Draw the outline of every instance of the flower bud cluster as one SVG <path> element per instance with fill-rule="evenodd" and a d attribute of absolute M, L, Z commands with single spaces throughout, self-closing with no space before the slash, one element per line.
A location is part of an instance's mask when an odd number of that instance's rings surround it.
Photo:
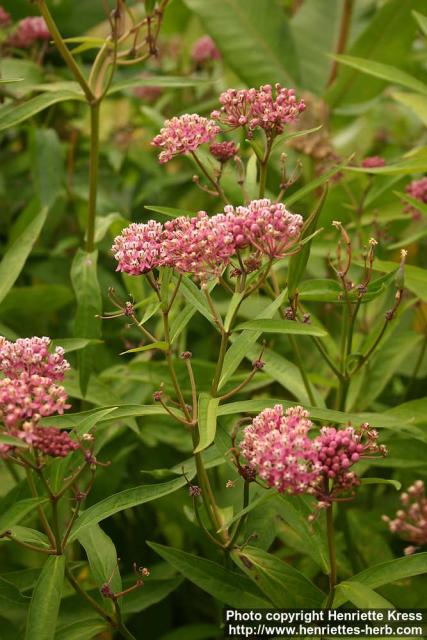
<path fill-rule="evenodd" d="M 46 455 L 53 457 L 65 457 L 70 453 L 79 448 L 79 444 L 71 439 L 67 432 L 51 427 L 37 427 L 22 438 L 33 446 L 37 450 Z"/>
<path fill-rule="evenodd" d="M 414 544 L 405 549 L 406 554 L 413 553 L 417 547 L 427 544 L 427 499 L 425 491 L 425 486 L 423 480 L 418 480 L 408 488 L 407 491 L 401 494 L 402 509 L 398 510 L 393 520 L 387 516 L 383 516 L 383 520 L 388 523 L 389 528 L 392 533 L 397 533 L 405 540 Z"/>
<path fill-rule="evenodd" d="M 207 62 L 220 59 L 221 57 L 220 53 L 211 37 L 208 35 L 204 35 L 195 42 L 193 47 L 191 51 L 191 55 L 192 59 L 195 63 L 200 65 Z"/>
<path fill-rule="evenodd" d="M 237 90 L 229 89 L 220 95 L 221 108 L 212 112 L 211 117 L 222 124 L 233 129 L 243 126 L 247 131 L 247 136 L 252 137 L 256 128 L 261 128 L 269 135 L 277 135 L 282 133 L 286 125 L 297 120 L 298 116 L 306 108 L 303 100 L 297 101 L 294 89 L 283 88 L 278 82 L 273 89 L 269 84 L 262 86 L 258 89 L 253 88 Z"/>
<path fill-rule="evenodd" d="M 365 168 L 380 168 L 385 166 L 385 159 L 379 156 L 370 156 L 365 158 L 362 162 L 361 166 Z"/>
<path fill-rule="evenodd" d="M 9 13 L 5 10 L 3 6 L 0 5 L 0 27 L 6 27 L 11 24 L 11 17 Z"/>
<path fill-rule="evenodd" d="M 303 222 L 301 215 L 289 213 L 283 204 L 273 204 L 267 199 L 252 201 L 247 207 L 238 207 L 226 206 L 224 212 L 211 217 L 205 212 L 200 212 L 193 218 L 181 216 L 162 225 L 152 220 L 145 224 L 132 224 L 116 237 L 112 248 L 113 254 L 118 263 L 117 270 L 134 275 L 144 274 L 152 269 L 162 266 L 172 266 L 177 272 L 190 274 L 200 281 L 219 276 L 235 254 L 248 246 L 255 253 L 256 263 L 260 267 L 260 257 L 275 259 L 283 257 L 299 237 Z"/>
<path fill-rule="evenodd" d="M 50 38 L 50 33 L 44 18 L 29 16 L 20 21 L 15 32 L 14 32 L 9 41 L 12 46 L 19 48 L 28 48 L 37 42 L 44 41 L 48 41 Z"/>
<path fill-rule="evenodd" d="M 282 405 L 277 405 L 273 408 L 263 410 L 244 431 L 244 437 L 240 446 L 242 454 L 248 462 L 250 467 L 270 486 L 281 492 L 313 494 L 327 503 L 337 494 L 358 485 L 359 480 L 356 474 L 348 469 L 364 456 L 377 453 L 384 455 L 386 450 L 377 444 L 378 433 L 365 423 L 357 433 L 351 426 L 340 430 L 330 427 L 323 427 L 317 437 L 311 439 L 308 433 L 313 426 L 308 412 L 299 406 L 288 408 L 284 414 Z M 333 479 L 333 488 L 325 494 L 325 483 Z"/>
<path fill-rule="evenodd" d="M 408 195 L 424 204 L 427 204 L 427 176 L 417 180 L 414 180 L 406 187 L 405 191 Z M 420 220 L 422 215 L 418 209 L 414 206 L 410 204 L 407 204 L 404 209 L 405 213 L 411 214 L 414 220 Z"/>

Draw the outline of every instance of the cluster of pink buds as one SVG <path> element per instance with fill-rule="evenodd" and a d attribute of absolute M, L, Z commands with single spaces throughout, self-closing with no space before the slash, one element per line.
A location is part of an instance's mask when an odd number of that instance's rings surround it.
<path fill-rule="evenodd" d="M 48 337 L 19 339 L 13 343 L 0 336 L 0 370 L 4 377 L 0 379 L 0 417 L 8 433 L 22 439 L 43 452 L 49 451 L 48 442 L 55 431 L 51 451 L 63 451 L 67 446 L 71 450 L 68 436 L 56 430 L 38 428 L 38 421 L 43 417 L 63 413 L 68 407 L 66 390 L 56 382 L 63 380 L 65 372 L 69 369 L 69 364 L 64 357 L 64 350 L 58 346 L 53 352 L 49 351 L 51 341 Z M 2 446 L 1 454 L 7 453 L 11 447 Z"/>
<path fill-rule="evenodd" d="M 0 5 L 0 28 L 9 26 L 11 23 L 11 17 L 9 13 L 5 10 L 3 6 Z"/>
<path fill-rule="evenodd" d="M 229 204 L 224 210 L 229 219 L 237 249 L 250 245 L 261 254 L 273 259 L 283 257 L 299 237 L 303 223 L 303 218 L 298 214 L 291 214 L 282 203 L 272 203 L 269 199 L 253 200 L 248 206 L 242 206 L 235 208 Z"/>
<path fill-rule="evenodd" d="M 211 37 L 207 35 L 204 35 L 197 40 L 194 45 L 192 49 L 191 54 L 192 59 L 196 64 L 200 65 L 207 62 L 220 59 L 221 57 L 220 53 Z"/>
<path fill-rule="evenodd" d="M 209 150 L 213 157 L 221 163 L 225 163 L 232 158 L 238 153 L 238 149 L 234 142 L 230 141 L 224 142 L 214 142 L 210 145 Z"/>
<path fill-rule="evenodd" d="M 251 138 L 256 128 L 262 128 L 268 136 L 273 137 L 283 132 L 286 125 L 297 120 L 298 116 L 306 108 L 303 100 L 297 101 L 294 90 L 285 88 L 277 83 L 274 90 L 271 85 L 265 85 L 257 89 L 229 89 L 221 94 L 220 98 L 221 108 L 212 112 L 211 118 L 232 129 L 244 127 Z"/>
<path fill-rule="evenodd" d="M 186 114 L 165 121 L 164 126 L 158 135 L 153 139 L 151 144 L 162 149 L 159 158 L 160 163 L 165 163 L 172 159 L 175 155 L 187 154 L 194 151 L 203 144 L 212 142 L 220 130 L 217 124 L 213 121 L 196 114 Z"/>
<path fill-rule="evenodd" d="M 338 494 L 360 484 L 356 474 L 348 469 L 363 457 L 377 454 L 386 455 L 385 447 L 377 444 L 378 433 L 367 424 L 363 424 L 357 433 L 351 426 L 340 430 L 324 426 L 318 436 L 311 440 L 307 434 L 313 426 L 308 412 L 299 406 L 290 408 L 284 414 L 282 405 L 277 405 L 273 408 L 263 410 L 245 429 L 240 449 L 250 468 L 271 487 L 281 492 L 288 492 L 293 494 L 304 493 L 315 495 L 322 506 L 327 507 Z M 328 486 L 332 480 L 332 489 Z"/>
<path fill-rule="evenodd" d="M 28 48 L 37 42 L 49 41 L 50 37 L 50 33 L 43 17 L 34 17 L 30 16 L 20 21 L 15 32 L 11 37 L 9 43 L 13 46 L 19 48 Z"/>
<path fill-rule="evenodd" d="M 385 166 L 385 161 L 382 157 L 378 156 L 369 156 L 371 157 L 366 157 L 362 162 L 361 166 L 365 168 L 379 168 Z"/>
<path fill-rule="evenodd" d="M 397 533 L 405 540 L 414 544 L 405 548 L 405 555 L 413 554 L 419 546 L 427 545 L 427 498 L 425 492 L 425 486 L 423 480 L 417 480 L 414 484 L 409 487 L 406 492 L 402 493 L 400 498 L 403 508 L 397 511 L 395 518 L 391 519 L 387 516 L 383 516 L 383 520 L 388 523 L 389 528 L 392 533 Z"/>
<path fill-rule="evenodd" d="M 269 486 L 274 488 L 279 492 L 287 491 L 294 494 L 308 492 L 315 483 L 322 468 L 317 457 L 317 452 L 308 436 L 308 432 L 312 427 L 308 412 L 299 406 L 288 409 L 284 415 L 282 405 L 276 405 L 273 409 L 267 408 L 261 412 L 244 431 L 244 437 L 241 443 L 241 452 L 247 461 L 251 469 L 257 472 L 260 478 L 266 481 Z"/>
<path fill-rule="evenodd" d="M 427 204 L 427 176 L 417 180 L 414 180 L 406 187 L 405 191 L 408 195 L 424 204 Z M 411 214 L 414 220 L 420 220 L 422 216 L 421 212 L 414 206 L 407 204 L 404 209 L 405 213 Z"/>
<path fill-rule="evenodd" d="M 67 432 L 51 427 L 36 427 L 22 438 L 40 452 L 51 457 L 65 457 L 70 453 L 78 449 L 79 448 L 79 444 L 71 439 Z"/>
<path fill-rule="evenodd" d="M 117 270 L 133 275 L 143 274 L 161 266 L 168 266 L 183 274 L 188 273 L 201 281 L 220 276 L 225 267 L 230 263 L 232 256 L 248 247 L 252 253 L 248 260 L 248 272 L 259 267 L 263 256 L 271 260 L 284 257 L 297 241 L 304 221 L 300 215 L 290 213 L 282 203 L 273 204 L 267 199 L 253 201 L 246 207 L 225 206 L 224 212 L 211 217 L 205 212 L 200 212 L 193 218 L 181 216 L 162 225 L 152 220 L 145 224 L 133 223 L 115 238 L 112 251 L 118 263 Z"/>

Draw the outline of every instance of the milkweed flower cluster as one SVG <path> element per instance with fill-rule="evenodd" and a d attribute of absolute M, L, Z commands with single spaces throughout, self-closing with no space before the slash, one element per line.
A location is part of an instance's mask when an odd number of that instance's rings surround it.
<path fill-rule="evenodd" d="M 69 369 L 69 364 L 64 357 L 64 350 L 59 346 L 51 353 L 49 349 L 51 342 L 48 337 L 19 339 L 13 343 L 0 336 L 0 370 L 4 377 L 0 378 L 0 418 L 9 434 L 21 438 L 44 452 L 48 451 L 49 434 L 53 437 L 53 432 L 38 426 L 39 421 L 42 417 L 63 413 L 68 407 L 66 390 L 56 382 L 63 381 L 65 372 Z M 75 449 L 75 444 L 66 433 L 61 433 L 54 429 L 55 435 L 52 442 L 52 451 L 63 450 L 67 442 L 70 450 Z M 2 446 L 0 452 L 5 455 L 11 448 L 7 446 Z"/>
<path fill-rule="evenodd" d="M 195 42 L 191 52 L 191 56 L 193 61 L 198 64 L 202 64 L 209 61 L 213 60 L 217 60 L 221 58 L 220 53 L 211 37 L 207 35 L 204 35 Z"/>
<path fill-rule="evenodd" d="M 187 114 L 164 121 L 164 126 L 159 133 L 152 141 L 152 145 L 163 149 L 159 155 L 159 161 L 163 164 L 171 160 L 174 156 L 194 152 L 197 148 L 203 144 L 211 142 L 220 131 L 219 126 L 212 120 L 203 117 L 197 114 Z"/>
<path fill-rule="evenodd" d="M 287 409 L 284 414 L 282 404 L 261 412 L 244 431 L 244 436 L 240 446 L 241 452 L 252 470 L 271 487 L 281 493 L 286 492 L 293 494 L 307 493 L 314 495 L 326 505 L 339 493 L 359 484 L 358 476 L 348 469 L 364 456 L 379 453 L 385 456 L 386 450 L 377 443 L 378 433 L 366 424 L 362 425 L 359 432 L 350 427 L 339 430 L 324 426 L 317 437 L 311 439 L 308 434 L 313 427 L 309 412 L 298 406 Z M 333 487 L 331 491 L 325 489 L 329 480 L 333 480 Z"/>
<path fill-rule="evenodd" d="M 385 159 L 379 156 L 369 156 L 364 159 L 361 166 L 365 168 L 377 168 L 384 167 L 385 165 Z"/>
<path fill-rule="evenodd" d="M 427 204 L 427 176 L 417 180 L 413 180 L 406 188 L 405 191 L 408 195 L 424 204 Z M 420 211 L 414 206 L 410 204 L 407 204 L 404 209 L 405 213 L 411 214 L 414 220 L 419 220 L 422 215 Z"/>
<path fill-rule="evenodd" d="M 263 129 L 267 135 L 273 136 L 282 133 L 286 125 L 297 120 L 298 116 L 305 108 L 304 100 L 297 101 L 294 89 L 283 88 L 278 82 L 273 89 L 271 85 L 265 85 L 257 89 L 229 89 L 221 94 L 219 100 L 222 105 L 220 109 L 212 112 L 210 117 L 233 130 L 241 126 L 246 128 L 249 137 L 253 136 L 254 131 L 258 128 Z"/>
<path fill-rule="evenodd" d="M 222 163 L 224 163 L 234 157 L 238 153 L 238 149 L 234 142 L 230 141 L 224 142 L 213 142 L 209 148 L 210 152 L 215 159 Z"/>
<path fill-rule="evenodd" d="M 50 38 L 50 33 L 44 18 L 40 17 L 34 17 L 30 16 L 20 21 L 15 32 L 13 34 L 10 39 L 10 44 L 18 48 L 28 48 L 37 42 L 44 41 L 48 41 Z"/>
<path fill-rule="evenodd" d="M 418 480 L 408 488 L 407 491 L 401 494 L 402 509 L 398 510 L 393 520 L 384 514 L 383 519 L 388 525 L 391 532 L 399 534 L 404 540 L 413 543 L 405 549 L 405 554 L 408 555 L 416 551 L 417 547 L 427 544 L 427 498 L 425 492 L 425 486 L 423 480 Z"/>
<path fill-rule="evenodd" d="M 0 5 L 0 27 L 4 27 L 9 25 L 10 23 L 11 25 L 11 17 L 9 13 L 5 10 L 3 6 Z"/>
<path fill-rule="evenodd" d="M 304 221 L 300 215 L 289 213 L 283 204 L 273 204 L 267 199 L 253 201 L 246 207 L 225 206 L 224 212 L 211 217 L 205 212 L 201 211 L 193 218 L 182 216 L 167 222 L 163 225 L 152 220 L 144 224 L 133 223 L 115 238 L 112 251 L 118 263 L 117 270 L 133 275 L 140 275 L 162 266 L 173 267 L 177 272 L 190 274 L 202 282 L 210 278 L 219 276 L 237 252 L 246 248 L 253 252 L 258 261 L 264 257 L 274 259 L 283 257 L 297 241 Z"/>

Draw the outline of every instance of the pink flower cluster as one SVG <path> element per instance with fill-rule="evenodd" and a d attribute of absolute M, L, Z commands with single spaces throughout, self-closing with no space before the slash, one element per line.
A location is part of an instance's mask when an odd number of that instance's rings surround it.
<path fill-rule="evenodd" d="M 362 167 L 367 168 L 379 168 L 385 166 L 385 161 L 382 157 L 378 156 L 369 156 L 371 157 L 366 157 L 362 162 Z"/>
<path fill-rule="evenodd" d="M 11 17 L 9 13 L 5 10 L 3 6 L 0 5 L 0 27 L 4 27 L 9 25 L 10 23 L 11 25 Z"/>
<path fill-rule="evenodd" d="M 406 541 L 413 543 L 405 549 L 405 554 L 410 554 L 417 550 L 417 546 L 427 545 L 427 498 L 425 492 L 425 486 L 423 480 L 417 480 L 414 484 L 409 487 L 407 491 L 401 494 L 402 509 L 398 510 L 394 519 L 391 519 L 387 516 L 383 516 L 383 520 L 388 523 L 389 528 L 392 533 L 397 533 Z"/>
<path fill-rule="evenodd" d="M 172 159 L 174 156 L 193 152 L 202 144 L 211 142 L 220 131 L 218 125 L 213 121 L 196 114 L 187 114 L 164 121 L 164 126 L 158 135 L 153 139 L 151 144 L 162 149 L 159 158 L 160 163 L 165 163 Z"/>
<path fill-rule="evenodd" d="M 252 136 L 255 129 L 262 128 L 269 137 L 282 133 L 286 125 L 296 120 L 301 112 L 306 108 L 303 100 L 297 101 L 294 90 L 285 88 L 277 83 L 274 92 L 271 85 L 264 85 L 258 89 L 229 89 L 221 94 L 220 98 L 221 108 L 212 112 L 211 117 L 215 120 L 233 129 L 241 126 L 246 128 L 248 137 Z"/>
<path fill-rule="evenodd" d="M 194 62 L 198 64 L 202 64 L 209 61 L 214 60 L 218 60 L 221 56 L 214 42 L 210 36 L 204 35 L 197 40 L 194 45 L 191 52 L 191 56 Z"/>
<path fill-rule="evenodd" d="M 79 444 L 71 439 L 67 432 L 51 427 L 36 427 L 25 439 L 36 449 L 45 455 L 53 457 L 65 457 L 70 453 L 78 449 L 79 448 Z"/>
<path fill-rule="evenodd" d="M 46 337 L 40 338 L 36 337 L 24 339 L 19 339 L 14 343 L 0 336 L 0 370 L 4 377 L 0 379 L 0 417 L 8 433 L 33 443 L 33 434 L 38 432 L 38 423 L 41 417 L 52 415 L 56 413 L 61 414 L 69 407 L 67 403 L 67 395 L 63 387 L 55 383 L 64 379 L 65 372 L 69 369 L 69 364 L 64 358 L 64 350 L 58 346 L 51 354 L 49 350 L 51 340 Z M 2 446 L 1 453 L 6 453 L 11 448 Z M 45 442 L 47 435 L 44 440 L 34 440 L 33 446 L 38 442 Z"/>
<path fill-rule="evenodd" d="M 248 206 L 234 207 L 228 204 L 224 210 L 228 218 L 237 248 L 243 248 L 251 244 L 259 253 L 272 258 L 282 258 L 299 237 L 303 223 L 302 215 L 289 213 L 283 203 L 273 203 L 268 199 L 253 200 Z"/>
<path fill-rule="evenodd" d="M 235 156 L 238 152 L 238 149 L 234 142 L 230 141 L 224 142 L 212 142 L 209 148 L 210 152 L 215 159 L 222 163 L 224 163 Z"/>
<path fill-rule="evenodd" d="M 299 406 L 288 409 L 284 415 L 282 405 L 276 405 L 273 409 L 268 408 L 264 410 L 245 428 L 243 440 L 241 444 L 241 452 L 248 462 L 251 469 L 256 470 L 261 478 L 270 486 L 281 492 L 302 493 L 309 491 L 316 482 L 321 469 L 316 450 L 307 434 L 313 425 L 309 418 L 309 413 Z"/>
<path fill-rule="evenodd" d="M 299 237 L 303 221 L 301 215 L 289 213 L 283 204 L 273 204 L 267 199 L 252 201 L 247 207 L 225 207 L 224 212 L 211 217 L 205 212 L 200 212 L 193 218 L 181 216 L 162 225 L 152 220 L 145 224 L 133 223 L 115 238 L 112 251 L 118 263 L 117 270 L 133 275 L 143 274 L 155 268 L 163 266 L 170 266 L 180 273 L 190 273 L 203 282 L 210 277 L 217 277 L 230 262 L 231 257 L 248 246 L 257 259 L 264 257 L 274 259 L 283 257 Z"/>
<path fill-rule="evenodd" d="M 10 44 L 18 48 L 28 48 L 39 41 L 48 41 L 50 38 L 50 33 L 44 18 L 40 17 L 34 17 L 30 16 L 20 21 L 15 32 L 10 39 Z"/>
<path fill-rule="evenodd" d="M 309 439 L 308 433 L 313 426 L 308 412 L 299 406 L 288 408 L 284 414 L 282 405 L 277 405 L 272 409 L 268 408 L 261 412 L 244 431 L 244 437 L 241 443 L 241 452 L 248 462 L 250 468 L 256 472 L 270 486 L 282 492 L 313 494 L 326 505 L 339 493 L 359 484 L 358 476 L 348 469 L 365 455 L 378 453 L 385 455 L 385 449 L 377 444 L 378 433 L 365 423 L 358 433 L 350 427 L 340 430 L 329 427 L 322 427 L 319 437 Z M 326 488 L 328 480 L 333 480 L 333 491 Z"/>
<path fill-rule="evenodd" d="M 405 192 L 414 199 L 418 200 L 422 203 L 427 204 L 427 176 L 417 180 L 414 180 L 406 187 Z M 414 206 L 407 204 L 404 209 L 405 213 L 410 213 L 414 220 L 420 220 L 422 216 L 421 212 Z"/>

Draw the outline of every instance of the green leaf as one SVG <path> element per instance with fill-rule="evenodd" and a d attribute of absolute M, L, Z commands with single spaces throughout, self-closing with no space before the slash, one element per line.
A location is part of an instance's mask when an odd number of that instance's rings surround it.
<path fill-rule="evenodd" d="M 25 640 L 53 640 L 55 636 L 55 632 L 61 599 L 64 579 L 65 565 L 66 561 L 64 555 L 59 556 L 50 556 L 47 560 L 36 583 L 28 613 Z"/>
<path fill-rule="evenodd" d="M 97 523 L 84 528 L 78 536 L 78 540 L 85 550 L 89 563 L 92 575 L 96 584 L 100 588 L 104 584 L 109 582 L 111 577 L 110 585 L 113 592 L 121 592 L 122 586 L 118 564 L 116 548 L 112 540 L 101 528 Z"/>
<path fill-rule="evenodd" d="M 212 313 L 204 295 L 189 277 L 183 277 L 181 282 L 180 291 L 188 303 L 190 304 L 209 321 L 216 326 L 213 319 Z M 211 291 L 214 285 L 209 290 Z"/>
<path fill-rule="evenodd" d="M 427 301 L 427 274 L 426 270 L 416 266 L 405 264 L 405 287 L 411 291 L 423 301 Z M 374 269 L 379 271 L 383 271 L 388 273 L 393 272 L 399 267 L 398 263 L 389 261 L 375 260 Z"/>
<path fill-rule="evenodd" d="M 40 206 L 49 208 L 53 205 L 62 189 L 62 185 L 64 176 L 64 162 L 61 144 L 56 131 L 52 129 L 34 129 L 31 138 L 31 163 L 34 183 Z"/>
<path fill-rule="evenodd" d="M 41 547 L 48 548 L 50 547 L 50 543 L 46 535 L 36 530 L 30 528 L 17 525 L 15 525 L 10 528 L 12 538 L 14 538 L 20 541 L 29 543 Z M 7 541 L 7 538 L 3 539 Z"/>
<path fill-rule="evenodd" d="M 399 102 L 410 109 L 418 116 L 425 126 L 427 126 L 427 110 L 426 99 L 424 95 L 417 93 L 403 92 L 393 91 L 390 96 L 395 100 Z"/>
<path fill-rule="evenodd" d="M 173 76 L 150 76 L 145 78 L 139 75 L 132 78 L 121 80 L 117 80 L 111 87 L 108 92 L 108 95 L 112 95 L 119 92 L 137 87 L 149 86 L 165 88 L 205 87 L 209 85 L 208 81 L 198 78 L 189 76 L 185 77 Z"/>
<path fill-rule="evenodd" d="M 400 558 L 372 566 L 352 577 L 348 582 L 356 582 L 372 589 L 375 589 L 384 585 L 418 575 L 427 574 L 427 552 L 424 552 Z M 338 594 L 334 602 L 335 607 L 341 606 L 347 599 L 344 595 Z"/>
<path fill-rule="evenodd" d="M 315 585 L 296 569 L 276 556 L 256 547 L 246 546 L 240 551 L 231 551 L 231 557 L 240 569 L 253 580 L 258 587 L 272 602 L 276 608 L 300 607 L 310 608 L 320 607 L 325 596 Z"/>
<path fill-rule="evenodd" d="M 47 417 L 42 419 L 42 424 L 47 426 L 52 425 L 61 428 L 77 428 L 81 430 L 83 425 L 84 429 L 88 430 L 88 424 L 93 424 L 113 421 L 116 422 L 121 419 L 132 417 L 151 416 L 166 415 L 165 409 L 157 404 L 155 405 L 122 405 L 118 407 L 108 407 L 104 409 L 92 409 L 88 411 L 73 414 L 71 413 L 58 416 Z M 95 422 L 82 423 L 87 419 L 93 419 Z"/>
<path fill-rule="evenodd" d="M 102 312 L 102 302 L 97 273 L 97 267 L 98 251 L 88 253 L 79 248 L 74 258 L 71 269 L 71 279 L 77 302 L 77 307 L 74 328 L 74 334 L 76 338 L 97 339 L 101 338 L 101 322 L 96 316 Z M 78 354 L 80 381 L 80 386 L 83 396 L 85 396 L 91 373 L 93 369 L 94 347 L 89 347 Z"/>
<path fill-rule="evenodd" d="M 283 10 L 275 0 L 209 0 L 185 0 L 188 7 L 200 17 L 207 31 L 212 37 L 227 63 L 236 74 L 250 86 L 258 86 L 267 83 L 280 83 L 293 86 L 299 79 L 299 67 L 292 34 Z"/>
<path fill-rule="evenodd" d="M 341 601 L 344 599 L 351 602 L 359 608 L 380 609 L 393 609 L 394 605 L 367 586 L 355 581 L 341 582 L 336 588 L 334 602 L 333 606 L 335 606 L 335 601 Z"/>
<path fill-rule="evenodd" d="M 371 20 L 367 21 L 367 25 L 349 48 L 348 53 L 351 57 L 368 59 L 383 64 L 393 66 L 399 64 L 407 58 L 407 53 L 411 45 L 416 29 L 416 25 L 406 3 L 402 3 L 401 0 L 389 0 L 378 9 Z M 356 69 L 340 66 L 337 77 L 325 96 L 332 106 L 344 104 L 355 104 L 368 101 L 380 93 L 384 87 L 384 83 L 380 78 L 368 77 Z M 411 9 L 421 10 L 425 5 L 423 0 L 412 0 Z M 393 42 L 393 46 L 389 46 L 389 42 Z"/>
<path fill-rule="evenodd" d="M 169 594 L 179 587 L 184 579 L 180 576 L 169 579 L 157 579 L 150 575 L 150 579 L 144 582 L 143 588 L 135 591 L 127 595 L 123 602 L 123 611 L 125 615 L 129 615 L 133 613 L 138 613 L 163 600 L 169 596 Z M 129 584 L 123 586 L 130 586 L 135 583 L 133 581 Z"/>
<path fill-rule="evenodd" d="M 110 626 L 98 617 L 93 619 L 87 619 L 83 621 L 72 621 L 65 625 L 61 625 L 58 629 L 55 636 L 55 640 L 92 640 L 98 636 L 102 637 L 103 632 L 109 632 Z"/>
<path fill-rule="evenodd" d="M 180 550 L 151 542 L 146 542 L 150 547 L 177 570 L 198 587 L 229 606 L 241 608 L 263 608 L 271 606 L 270 604 L 252 584 L 250 580 L 216 563 Z"/>
<path fill-rule="evenodd" d="M 38 507 L 46 503 L 48 499 L 42 498 L 27 498 L 19 501 L 12 505 L 4 512 L 0 516 L 0 533 L 10 530 L 14 525 L 18 523 Z"/>
<path fill-rule="evenodd" d="M 318 327 L 303 323 L 299 323 L 295 321 L 282 319 L 280 320 L 253 320 L 242 323 L 235 327 L 234 331 L 248 330 L 259 331 L 263 333 L 271 333 L 288 334 L 314 336 L 319 336 L 323 337 L 327 335 L 326 331 Z"/>
<path fill-rule="evenodd" d="M 199 395 L 198 406 L 198 413 L 199 419 L 198 423 L 199 427 L 199 441 L 197 446 L 194 450 L 194 453 L 199 453 L 208 447 L 215 439 L 217 419 L 217 412 L 219 404 L 219 398 L 214 398 L 208 393 L 202 393 Z"/>
<path fill-rule="evenodd" d="M 367 478 L 363 477 L 362 479 L 361 477 L 361 484 L 364 485 L 374 484 L 389 485 L 393 486 L 397 491 L 400 491 L 402 486 L 400 482 L 396 480 L 391 479 L 379 478 Z"/>
<path fill-rule="evenodd" d="M 40 211 L 26 227 L 19 237 L 13 242 L 4 255 L 0 264 L 0 303 L 4 299 L 6 295 L 10 290 L 19 276 L 47 218 L 48 210 L 45 206 Z"/>
<path fill-rule="evenodd" d="M 160 498 L 169 494 L 183 487 L 187 482 L 185 478 L 181 477 L 161 484 L 143 485 L 125 490 L 107 497 L 83 512 L 77 519 L 69 539 L 70 542 L 78 537 L 83 529 L 94 524 L 98 523 L 116 513 Z"/>
<path fill-rule="evenodd" d="M 25 121 L 51 106 L 64 101 L 73 100 L 84 100 L 83 94 L 71 91 L 59 91 L 52 93 L 48 92 L 36 96 L 19 105 L 14 104 L 4 106 L 0 108 L 0 131 L 13 127 Z"/>
<path fill-rule="evenodd" d="M 190 217 L 195 214 L 193 214 L 187 210 L 169 207 L 165 207 L 149 205 L 145 205 L 145 209 L 167 216 L 169 218 L 176 218 L 182 216 Z"/>
<path fill-rule="evenodd" d="M 169 347 L 168 343 L 163 341 L 160 341 L 152 343 L 146 345 L 130 349 L 126 351 L 120 353 L 120 355 L 125 355 L 130 353 L 134 353 L 145 352 L 151 350 L 156 350 L 167 351 Z"/>
<path fill-rule="evenodd" d="M 219 384 L 219 390 L 223 387 L 237 368 L 247 353 L 248 347 L 255 343 L 260 336 L 262 332 L 260 331 L 245 330 L 234 340 L 232 345 L 228 350 L 224 359 L 224 363 L 221 378 Z M 264 311 L 259 314 L 256 319 L 271 319 L 283 303 L 288 290 L 284 290 L 278 297 L 278 298 L 267 306 Z"/>
<path fill-rule="evenodd" d="M 344 55 L 336 55 L 332 57 L 341 63 L 362 72 L 376 77 L 394 84 L 402 85 L 419 93 L 427 95 L 427 85 L 408 74 L 395 67 L 377 62 L 373 60 Z"/>
<path fill-rule="evenodd" d="M 0 577 L 0 612 L 3 616 L 8 612 L 14 612 L 17 610 L 22 615 L 28 606 L 28 598 L 24 597 L 16 586 L 3 577 Z"/>
<path fill-rule="evenodd" d="M 11 436 L 7 434 L 1 433 L 0 434 L 0 442 L 1 444 L 10 445 L 14 447 L 23 448 L 28 448 L 28 444 L 23 440 L 17 437 Z"/>
<path fill-rule="evenodd" d="M 58 346 L 62 347 L 66 353 L 68 353 L 86 348 L 88 346 L 92 345 L 101 344 L 102 340 L 93 339 L 71 338 L 60 338 L 52 340 L 52 345 L 54 348 Z"/>
<path fill-rule="evenodd" d="M 416 11 L 412 11 L 412 14 L 416 20 L 423 34 L 427 36 L 427 16 L 424 15 Z"/>
<path fill-rule="evenodd" d="M 289 258 L 288 275 L 288 295 L 290 300 L 292 300 L 296 292 L 298 286 L 305 272 L 308 261 L 310 255 L 312 240 L 308 241 L 299 252 Z M 328 190 L 326 185 L 315 209 L 306 222 L 305 222 L 301 236 L 301 241 L 308 237 L 316 231 L 318 220 L 327 196 Z"/>

